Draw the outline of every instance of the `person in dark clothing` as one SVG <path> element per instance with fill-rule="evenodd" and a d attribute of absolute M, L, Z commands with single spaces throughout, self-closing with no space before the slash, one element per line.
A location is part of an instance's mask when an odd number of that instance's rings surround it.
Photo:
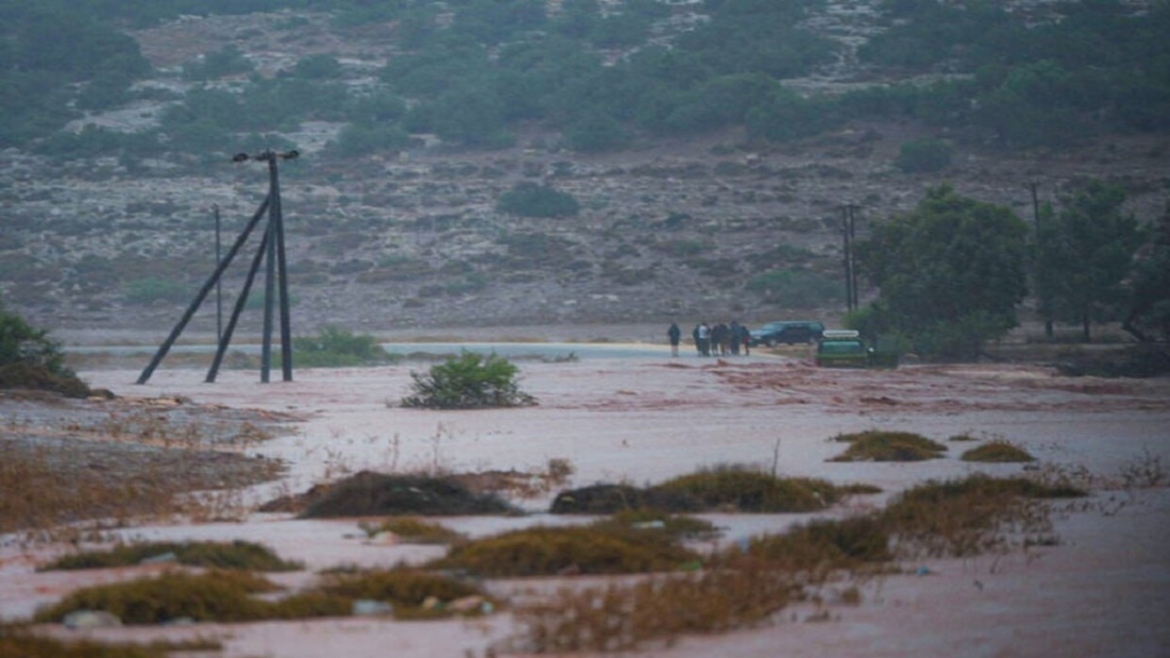
<path fill-rule="evenodd" d="M 729 334 L 728 326 L 724 323 L 720 322 L 713 327 L 711 331 L 711 348 L 713 353 L 718 356 L 724 356 L 727 354 Z"/>
<path fill-rule="evenodd" d="M 700 330 L 701 324 L 696 324 L 692 332 L 692 336 L 695 346 L 696 350 L 700 356 L 702 354 L 702 347 L 700 339 Z"/>
<path fill-rule="evenodd" d="M 740 351 L 740 346 L 742 339 L 741 327 L 737 320 L 732 320 L 729 325 L 730 338 L 730 351 L 732 355 L 738 355 Z"/>
<path fill-rule="evenodd" d="M 672 357 L 677 357 L 681 334 L 680 329 L 676 323 L 672 322 L 669 327 L 667 333 L 671 348 L 671 353 Z"/>
<path fill-rule="evenodd" d="M 750 349 L 751 333 L 747 326 L 741 324 L 740 327 L 741 337 L 741 341 L 744 351 L 745 356 L 750 356 Z"/>

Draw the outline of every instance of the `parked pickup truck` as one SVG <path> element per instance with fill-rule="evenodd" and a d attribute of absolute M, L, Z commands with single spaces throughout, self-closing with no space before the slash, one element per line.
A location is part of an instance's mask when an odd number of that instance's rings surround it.
<path fill-rule="evenodd" d="M 853 330 L 824 330 L 821 338 L 818 343 L 814 361 L 818 367 L 867 368 L 897 367 L 899 353 L 894 349 L 883 350 L 868 346 L 860 337 L 858 332 Z"/>

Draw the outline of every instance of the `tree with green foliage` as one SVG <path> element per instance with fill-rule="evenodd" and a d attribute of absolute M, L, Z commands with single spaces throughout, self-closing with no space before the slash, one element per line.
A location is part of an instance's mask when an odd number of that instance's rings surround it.
<path fill-rule="evenodd" d="M 1027 225 L 1007 208 L 960 196 L 950 185 L 943 185 L 930 189 L 915 210 L 875 224 L 868 239 L 857 242 L 856 255 L 859 268 L 880 291 L 880 297 L 872 308 L 871 327 L 880 332 L 894 332 L 909 337 L 920 355 L 949 358 L 971 358 L 978 355 L 985 341 L 999 338 L 1017 324 L 1016 307 L 1026 293 L 1025 277 Z"/>
<path fill-rule="evenodd" d="M 517 184 L 510 190 L 502 194 L 497 203 L 497 211 L 528 217 L 543 217 L 548 218 L 574 216 L 579 212 L 580 204 L 571 194 L 561 192 L 549 186 L 530 182 L 522 182 Z"/>
<path fill-rule="evenodd" d="M 20 315 L 6 310 L 0 302 L 0 388 L 22 388 L 55 391 L 70 397 L 84 397 L 90 395 L 90 390 L 64 363 L 64 354 L 59 343 L 50 338 L 47 330 L 33 327 Z"/>
<path fill-rule="evenodd" d="M 459 358 L 448 358 L 445 363 L 433 366 L 427 374 L 411 372 L 413 394 L 402 399 L 402 405 L 408 407 L 447 409 L 459 409 L 493 407 L 509 407 L 535 404 L 533 397 L 519 390 L 517 378 L 518 368 L 506 359 L 493 354 L 486 356 L 464 350 Z"/>
<path fill-rule="evenodd" d="M 1126 193 L 1120 188 L 1095 179 L 1070 198 L 1066 198 L 1060 211 L 1043 219 L 1038 227 L 1035 247 L 1037 296 L 1044 301 L 1056 320 L 1081 323 L 1083 341 L 1091 341 L 1091 322 L 1115 318 L 1122 311 L 1123 281 L 1131 271 L 1134 252 L 1142 240 L 1134 215 L 1122 211 Z"/>
<path fill-rule="evenodd" d="M 1149 244 L 1138 253 L 1131 280 L 1130 307 L 1121 327 L 1140 341 L 1146 342 L 1159 338 L 1164 341 L 1170 341 L 1170 204 L 1168 204 L 1152 234 Z"/>

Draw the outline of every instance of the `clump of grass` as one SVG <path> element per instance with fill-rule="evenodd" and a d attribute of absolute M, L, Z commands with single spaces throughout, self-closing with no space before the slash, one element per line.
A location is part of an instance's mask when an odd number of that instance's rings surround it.
<path fill-rule="evenodd" d="M 994 551 L 1003 552 L 1015 545 L 1034 543 L 1052 543 L 1048 538 L 1034 539 L 1051 533 L 1051 524 L 1045 499 L 1079 496 L 1084 492 L 1061 485 L 1049 485 L 1022 477 L 999 479 L 976 473 L 961 480 L 931 481 L 908 490 L 899 496 L 879 515 L 878 520 L 896 540 L 896 552 L 906 558 L 920 555 L 966 557 Z"/>
<path fill-rule="evenodd" d="M 90 551 L 64 556 L 40 568 L 41 571 L 95 569 L 135 565 L 162 555 L 173 554 L 177 564 L 222 569 L 277 572 L 303 569 L 303 564 L 284 560 L 267 547 L 251 542 L 236 540 L 231 542 L 217 542 L 205 541 L 180 543 L 164 542 L 152 542 L 119 545 L 107 551 Z"/>
<path fill-rule="evenodd" d="M 895 461 L 900 462 L 929 460 L 940 457 L 947 450 L 946 446 L 915 433 L 893 431 L 870 430 L 858 433 L 849 433 L 837 435 L 832 441 L 850 443 L 846 451 L 831 460 L 841 462 L 864 461 Z"/>
<path fill-rule="evenodd" d="M 763 623 L 801 595 L 801 589 L 784 572 L 749 565 L 736 569 L 714 570 L 644 579 L 631 583 L 611 583 L 605 586 L 580 589 L 562 589 L 550 598 L 526 602 L 513 611 L 524 630 L 523 643 L 535 653 L 607 652 L 636 650 L 650 643 L 669 644 L 682 634 L 726 632 Z"/>
<path fill-rule="evenodd" d="M 451 610 L 445 604 L 470 597 L 479 597 L 486 601 L 492 601 L 478 585 L 444 575 L 412 568 L 395 568 L 397 569 L 331 574 L 319 589 L 322 594 L 340 597 L 351 600 L 362 599 L 375 600 L 391 604 L 396 618 L 403 619 L 449 616 Z M 472 612 L 482 611 L 483 607 L 477 606 Z"/>
<path fill-rule="evenodd" d="M 647 509 L 643 510 L 626 510 L 620 511 L 605 519 L 598 520 L 591 525 L 595 528 L 620 531 L 633 530 L 639 533 L 660 532 L 666 535 L 669 540 L 673 541 L 710 539 L 720 534 L 719 529 L 709 521 L 686 515 L 676 515 L 657 510 Z"/>
<path fill-rule="evenodd" d="M 93 640 L 65 640 L 33 634 L 23 627 L 15 626 L 0 626 L 0 656 L 16 658 L 166 658 L 180 651 L 201 652 L 222 651 L 222 644 L 211 640 L 201 639 L 180 642 L 160 641 L 142 645 L 101 643 Z"/>
<path fill-rule="evenodd" d="M 747 555 L 767 562 L 770 567 L 796 572 L 824 575 L 837 570 L 856 570 L 889 562 L 893 557 L 890 547 L 891 536 L 888 529 L 875 517 L 868 515 L 836 520 L 816 520 L 800 525 L 781 535 L 769 535 L 753 538 L 748 544 Z"/>
<path fill-rule="evenodd" d="M 684 494 L 697 500 L 703 510 L 727 509 L 756 513 L 784 513 L 817 511 L 825 508 L 839 500 L 840 494 L 832 484 L 824 480 L 812 478 L 781 478 L 764 472 L 741 467 L 730 466 L 702 471 L 674 478 L 655 487 L 655 491 L 673 494 Z"/>
<path fill-rule="evenodd" d="M 1006 440 L 994 440 L 966 451 L 961 455 L 961 460 L 970 462 L 1003 463 L 1032 462 L 1036 459 L 1025 450 Z"/>
<path fill-rule="evenodd" d="M 385 474 L 362 472 L 327 487 L 312 500 L 302 514 L 302 518 L 326 518 L 398 515 L 460 515 L 513 513 L 513 508 L 497 496 L 490 494 L 474 494 L 455 478 L 414 474 Z"/>
<path fill-rule="evenodd" d="M 552 528 L 543 526 L 511 531 L 453 546 L 445 557 L 433 563 L 432 567 L 444 569 L 461 569 L 486 577 L 505 577 L 580 574 L 611 574 L 644 573 L 676 570 L 682 565 L 695 563 L 699 558 L 696 553 L 680 546 L 664 533 L 644 532 L 629 527 L 597 526 Z"/>
<path fill-rule="evenodd" d="M 66 370 L 55 371 L 41 364 L 22 362 L 0 364 L 0 389 L 25 389 L 55 392 L 69 398 L 85 398 L 92 394 L 92 390 L 72 373 Z"/>
<path fill-rule="evenodd" d="M 462 535 L 439 524 L 426 521 L 416 517 L 393 517 L 377 523 L 363 523 L 359 526 L 371 537 L 384 532 L 393 533 L 402 543 L 415 544 L 448 544 L 461 540 Z"/>

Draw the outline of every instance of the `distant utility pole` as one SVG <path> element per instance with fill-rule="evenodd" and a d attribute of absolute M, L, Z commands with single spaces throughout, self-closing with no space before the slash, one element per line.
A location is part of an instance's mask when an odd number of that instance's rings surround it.
<path fill-rule="evenodd" d="M 231 161 L 238 163 L 251 160 L 267 162 L 269 170 L 269 190 L 265 198 L 224 258 L 217 258 L 217 266 L 138 379 L 138 384 L 145 384 L 206 298 L 214 285 L 218 286 L 224 272 L 246 242 L 262 218 L 267 214 L 268 221 L 258 249 L 252 260 L 243 289 L 237 299 L 227 327 L 219 333 L 217 351 L 206 378 L 207 383 L 214 382 L 239 318 L 243 310 L 256 275 L 262 264 L 266 265 L 266 281 L 261 376 L 261 383 L 269 383 L 274 306 L 274 300 L 279 292 L 283 380 L 292 381 L 292 347 L 283 223 L 278 170 L 278 161 L 297 158 L 300 154 L 296 150 L 280 153 L 268 150 L 254 155 L 239 153 Z M 218 253 L 218 211 L 217 207 L 217 249 Z"/>
<path fill-rule="evenodd" d="M 842 234 L 843 238 L 843 261 L 847 310 L 851 312 L 857 310 L 859 306 L 858 296 L 857 271 L 853 249 L 855 242 L 855 227 L 857 206 L 853 204 L 846 204 L 843 208 Z"/>
<path fill-rule="evenodd" d="M 1041 215 L 1038 197 L 1038 184 L 1034 181 L 1030 181 L 1027 185 L 1031 195 L 1033 210 L 1035 245 L 1038 253 L 1040 248 L 1041 230 Z M 1054 325 L 1051 309 L 1046 295 L 1041 289 L 1038 300 L 1041 312 L 1044 318 L 1045 326 L 1045 336 L 1050 339 L 1054 336 Z M 1039 266 L 1038 259 L 1033 259 L 1034 275 L 1039 275 Z"/>

